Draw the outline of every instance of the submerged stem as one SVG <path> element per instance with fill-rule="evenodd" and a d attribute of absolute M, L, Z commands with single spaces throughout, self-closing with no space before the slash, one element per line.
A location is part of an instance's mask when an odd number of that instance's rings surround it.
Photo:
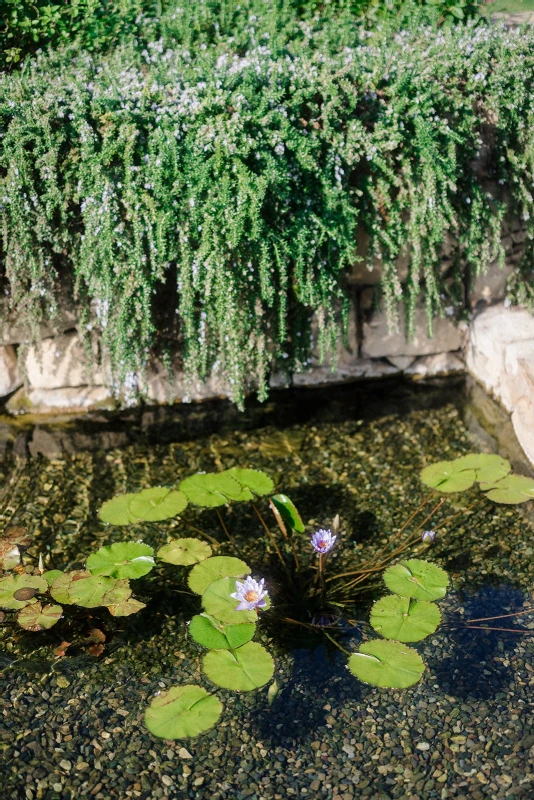
<path fill-rule="evenodd" d="M 259 511 L 255 503 L 252 503 L 252 506 L 261 523 L 265 530 L 285 570 L 289 573 L 287 565 L 279 549 L 274 536 L 267 525 L 263 517 Z"/>
<path fill-rule="evenodd" d="M 217 507 L 216 509 L 215 509 L 221 525 L 224 531 L 234 550 L 240 558 L 241 554 L 233 538 L 230 534 L 226 525 L 225 524 L 222 516 Z"/>

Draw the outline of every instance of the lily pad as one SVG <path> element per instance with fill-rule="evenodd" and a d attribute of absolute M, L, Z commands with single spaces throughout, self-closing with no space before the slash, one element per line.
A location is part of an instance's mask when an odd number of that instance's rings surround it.
<path fill-rule="evenodd" d="M 9 571 L 19 564 L 21 555 L 18 545 L 8 542 L 0 541 L 0 570 Z"/>
<path fill-rule="evenodd" d="M 44 572 L 42 577 L 47 581 L 48 586 L 51 586 L 54 582 L 59 576 L 65 574 L 60 570 L 54 569 L 52 570 L 48 570 Z"/>
<path fill-rule="evenodd" d="M 43 606 L 39 601 L 34 604 L 28 606 L 19 611 L 17 616 L 17 620 L 20 626 L 29 631 L 36 632 L 50 628 L 58 622 L 62 615 L 63 611 L 62 607 L 59 605 L 48 604 Z"/>
<path fill-rule="evenodd" d="M 415 650 L 399 642 L 384 640 L 374 640 L 360 645 L 359 651 L 350 656 L 348 666 L 351 673 L 364 682 L 380 688 L 406 688 L 418 682 L 423 674 L 425 668 L 423 660 Z"/>
<path fill-rule="evenodd" d="M 464 469 L 454 461 L 442 461 L 424 468 L 421 472 L 420 476 L 423 483 L 430 487 L 437 489 L 439 492 L 450 493 L 463 491 L 468 489 L 475 483 L 477 476 L 475 469 Z"/>
<path fill-rule="evenodd" d="M 402 561 L 386 569 L 383 576 L 386 586 L 393 592 L 404 597 L 409 597 L 419 600 L 434 601 L 445 597 L 449 581 L 448 575 L 444 570 L 432 563 L 418 559 L 411 559 Z"/>
<path fill-rule="evenodd" d="M 212 549 L 208 544 L 200 540 L 193 538 L 184 538 L 173 540 L 159 549 L 156 555 L 163 561 L 174 565 L 187 566 L 191 566 L 207 559 L 212 555 Z"/>
<path fill-rule="evenodd" d="M 518 504 L 534 499 L 534 480 L 525 476 L 517 475 L 509 475 L 502 479 L 491 484 L 482 482 L 480 488 L 485 492 L 487 497 L 494 502 L 502 504 Z"/>
<path fill-rule="evenodd" d="M 191 685 L 185 685 L 171 688 L 161 693 L 153 699 L 145 713 L 144 721 L 147 728 L 152 734 L 160 738 L 170 740 L 194 737 L 211 728 L 216 724 L 223 710 L 222 702 L 215 696 L 210 694 L 202 687 Z"/>
<path fill-rule="evenodd" d="M 261 687 L 270 681 L 274 672 L 274 663 L 272 657 L 264 647 L 256 642 L 249 642 L 236 650 L 211 650 L 203 657 L 203 669 L 208 678 L 218 686 L 236 691 L 250 691 Z"/>
<path fill-rule="evenodd" d="M 241 560 L 234 557 L 220 556 L 216 556 L 205 560 L 201 563 L 196 565 L 191 571 L 188 577 L 188 584 L 190 589 L 197 594 L 203 594 L 209 585 L 223 577 L 243 577 L 249 574 L 251 570 L 246 563 Z"/>
<path fill-rule="evenodd" d="M 389 595 L 377 601 L 372 608 L 370 618 L 370 623 L 374 629 L 384 637 L 402 642 L 412 642 L 419 641 L 434 633 L 441 621 L 441 614 L 435 603 L 413 599 L 396 595 Z"/>
<path fill-rule="evenodd" d="M 128 598 L 117 604 L 108 606 L 108 609 L 113 616 L 120 617 L 129 616 L 138 612 L 147 606 L 143 603 L 129 596 Z"/>
<path fill-rule="evenodd" d="M 123 494 L 115 497 L 105 502 L 101 507 L 98 513 L 99 518 L 106 523 L 114 525 L 124 525 L 136 523 L 140 520 L 131 513 L 129 507 L 130 501 L 137 495 L 133 494 Z"/>
<path fill-rule="evenodd" d="M 34 596 L 35 592 L 43 593 L 47 591 L 48 585 L 46 581 L 42 577 L 26 575 L 11 574 L 4 577 L 0 578 L 0 608 L 10 610 L 19 610 L 30 604 L 37 602 Z M 33 590 L 33 594 L 25 599 L 22 590 Z M 14 595 L 18 595 L 18 599 Z"/>
<path fill-rule="evenodd" d="M 206 614 L 193 616 L 189 628 L 189 632 L 192 638 L 201 645 L 210 649 L 235 649 L 242 646 L 253 638 L 256 628 L 255 623 L 243 623 L 231 625 L 226 625 L 220 622 L 216 619 Z"/>
<path fill-rule="evenodd" d="M 51 583 L 50 588 L 50 595 L 58 602 L 64 604 L 72 604 L 69 594 L 69 590 L 73 582 L 91 577 L 91 573 L 86 570 L 75 570 L 68 573 L 61 572 Z"/>
<path fill-rule="evenodd" d="M 182 512 L 187 506 L 188 502 L 186 497 L 183 492 L 177 491 L 164 487 L 153 487 L 142 491 L 134 495 L 129 504 L 130 512 L 138 518 L 145 521 L 162 521 L 176 516 Z"/>
<path fill-rule="evenodd" d="M 286 494 L 277 494 L 272 497 L 271 500 L 280 514 L 284 522 L 288 527 L 297 532 L 302 533 L 305 531 L 305 526 L 296 507 Z"/>
<path fill-rule="evenodd" d="M 86 608 L 92 608 L 100 606 L 107 606 L 120 604 L 131 596 L 132 591 L 127 580 L 117 580 L 111 577 L 99 576 L 93 576 L 79 580 L 73 581 L 68 590 L 69 603 L 79 605 Z"/>
<path fill-rule="evenodd" d="M 455 467 L 464 470 L 468 470 L 475 469 L 477 474 L 476 478 L 478 482 L 492 482 L 500 480 L 510 473 L 511 469 L 511 465 L 509 461 L 495 454 L 471 454 L 454 460 Z"/>
<path fill-rule="evenodd" d="M 257 621 L 257 612 L 244 610 L 240 611 L 235 611 L 239 601 L 229 596 L 236 591 L 236 583 L 235 578 L 226 577 L 218 580 L 210 584 L 202 596 L 202 605 L 207 614 L 224 623 L 230 624 L 253 623 Z"/>
<path fill-rule="evenodd" d="M 148 573 L 155 565 L 153 548 L 141 542 L 118 542 L 111 545 L 102 547 L 88 557 L 86 564 L 87 569 L 95 576 L 109 576 L 121 579 L 134 579 L 139 578 Z"/>
<path fill-rule="evenodd" d="M 239 482 L 238 483 L 250 490 L 255 495 L 263 496 L 271 494 L 274 489 L 274 484 L 271 478 L 265 473 L 259 470 L 233 467 L 225 472 Z"/>
<path fill-rule="evenodd" d="M 220 473 L 200 473 L 189 477 L 185 479 L 180 483 L 179 488 L 187 497 L 190 502 L 201 507 L 214 507 L 221 506 L 227 503 L 229 498 L 237 499 L 242 493 L 242 485 L 226 472 Z"/>

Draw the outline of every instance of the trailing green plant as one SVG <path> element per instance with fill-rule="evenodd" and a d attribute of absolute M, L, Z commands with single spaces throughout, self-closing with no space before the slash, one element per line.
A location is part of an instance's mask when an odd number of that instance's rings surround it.
<path fill-rule="evenodd" d="M 359 237 L 369 237 L 368 258 L 382 260 L 382 301 L 393 326 L 400 300 L 405 302 L 407 331 L 413 330 L 416 303 L 423 296 L 430 327 L 436 315 L 465 313 L 466 284 L 503 254 L 499 229 L 505 210 L 528 221 L 528 247 L 532 241 L 533 99 L 528 87 L 534 71 L 533 32 L 512 33 L 495 26 L 437 28 L 412 5 L 371 32 L 345 7 L 297 18 L 291 4 L 270 0 L 240 5 L 244 21 L 229 34 L 222 7 L 196 3 L 168 13 L 159 39 L 150 39 L 144 48 L 128 43 L 106 56 L 64 47 L 24 63 L 20 70 L 0 77 L 0 204 L 5 301 L 36 338 L 40 320 L 57 315 L 59 284 L 71 283 L 80 308 L 82 332 L 97 339 L 111 387 L 126 401 L 145 389 L 144 375 L 153 353 L 169 358 L 177 341 L 181 355 L 176 365 L 191 381 L 212 374 L 224 376 L 237 403 L 254 387 L 264 399 L 273 362 L 296 371 L 306 367 L 313 343 L 322 357 L 334 349 L 348 312 L 346 277 L 355 261 Z M 493 156 L 490 178 L 507 189 L 507 197 L 491 191 L 473 166 L 490 127 Z M 515 299 L 533 296 L 528 264 L 513 274 Z M 450 273 L 440 270 L 442 245 L 449 233 L 458 240 Z M 408 277 L 402 283 L 396 265 L 399 254 L 410 254 Z M 311 339 L 310 318 L 316 314 L 317 341 Z"/>

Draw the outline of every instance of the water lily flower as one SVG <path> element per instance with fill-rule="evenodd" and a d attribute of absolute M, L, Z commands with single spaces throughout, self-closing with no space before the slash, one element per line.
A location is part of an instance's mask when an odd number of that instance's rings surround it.
<path fill-rule="evenodd" d="M 424 531 L 421 536 L 421 539 L 423 543 L 432 544 L 434 541 L 436 536 L 436 532 L 432 530 L 428 530 L 430 531 Z"/>
<path fill-rule="evenodd" d="M 333 535 L 331 530 L 321 529 L 312 535 L 311 543 L 316 552 L 323 554 L 328 553 L 334 546 L 337 536 Z"/>
<path fill-rule="evenodd" d="M 235 610 L 252 610 L 265 607 L 267 603 L 265 599 L 269 593 L 263 588 L 264 584 L 264 579 L 257 581 L 250 576 L 242 583 L 236 580 L 236 591 L 229 596 L 240 601 Z"/>

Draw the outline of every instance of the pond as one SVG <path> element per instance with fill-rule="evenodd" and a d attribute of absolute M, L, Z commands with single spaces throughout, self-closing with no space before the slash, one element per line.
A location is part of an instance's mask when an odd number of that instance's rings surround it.
<path fill-rule="evenodd" d="M 196 536 L 209 542 L 215 556 L 240 556 L 267 583 L 273 608 L 260 612 L 256 638 L 274 657 L 274 677 L 258 691 L 237 692 L 215 687 L 201 668 L 205 649 L 193 641 L 187 623 L 201 611 L 199 596 L 189 592 L 183 568 L 161 565 L 135 582 L 135 597 L 147 606 L 132 616 L 114 617 L 104 608 L 73 608 L 52 628 L 35 633 L 17 627 L 8 613 L 0 627 L 0 676 L 2 683 L 2 798 L 35 800 L 191 798 L 281 800 L 288 797 L 333 798 L 527 798 L 533 795 L 534 722 L 532 712 L 534 613 L 524 613 L 532 604 L 534 531 L 528 505 L 501 505 L 470 491 L 448 496 L 428 522 L 424 519 L 438 503 L 425 504 L 405 529 L 415 537 L 409 556 L 428 559 L 448 572 L 451 587 L 439 604 L 444 621 L 433 634 L 413 645 L 427 666 L 420 681 L 406 689 L 377 688 L 356 679 L 347 668 L 348 656 L 374 635 L 366 623 L 372 603 L 386 593 L 380 571 L 321 617 L 320 601 L 306 599 L 306 578 L 315 581 L 317 558 L 309 543 L 313 531 L 330 528 L 339 514 L 338 539 L 326 562 L 331 575 L 390 552 L 390 541 L 430 493 L 419 473 L 428 464 L 489 449 L 500 437 L 481 428 L 461 378 L 421 385 L 398 382 L 281 392 L 263 406 L 251 401 L 243 415 L 224 402 L 89 416 L 79 420 L 2 419 L 0 529 L 22 527 L 31 541 L 23 562 L 38 575 L 36 558 L 42 553 L 46 569 L 83 569 L 88 555 L 113 542 L 141 540 L 156 550 L 173 538 Z M 104 524 L 97 515 L 104 501 L 153 486 L 175 486 L 194 473 L 227 470 L 235 466 L 263 470 L 297 507 L 306 530 L 293 536 L 301 570 L 295 573 L 288 540 L 276 539 L 290 568 L 284 568 L 261 518 L 274 536 L 276 522 L 266 497 L 257 497 L 258 517 L 246 503 L 231 503 L 217 509 L 189 506 L 180 518 L 121 526 Z M 154 737 L 144 726 L 144 712 L 156 694 L 186 683 L 201 686 L 219 697 L 224 707 L 217 725 L 196 738 L 171 740 Z M 527 474 L 510 441 L 509 456 L 515 470 Z M 437 531 L 433 544 L 422 544 L 420 532 L 427 527 Z"/>

